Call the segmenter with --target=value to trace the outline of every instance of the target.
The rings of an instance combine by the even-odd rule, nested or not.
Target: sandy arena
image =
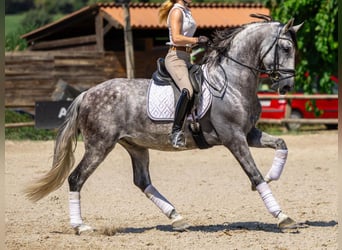
[[[252,192],[249,180],[231,153],[223,147],[216,147],[206,150],[198,150],[177,153],[150,151],[150,168],[153,184],[165,196],[187,220],[191,226],[187,232],[176,232],[172,230],[169,220],[145,196],[133,183],[131,164],[128,154],[118,145],[85,184],[82,190],[82,215],[86,223],[97,228],[97,232],[77,236],[69,226],[68,209],[68,187],[67,182],[59,189],[37,203],[32,203],[25,198],[22,192],[24,186],[47,171],[51,167],[54,142],[5,141],[6,165],[5,179],[6,205],[6,249],[48,249],[183,249],[276,249],[280,250],[307,249],[337,249],[338,216],[337,205],[337,167],[338,163],[337,150],[338,131],[322,131],[311,134],[291,135],[283,135],[289,149],[288,160],[284,171],[279,181],[270,183],[273,194],[284,211],[303,227],[289,232],[281,232],[276,225],[277,221],[267,211],[257,192]],[[260,149],[252,148],[252,153],[261,173],[266,174],[272,162],[274,154],[273,149]],[[79,142],[75,155],[78,163],[83,153],[83,143]]]

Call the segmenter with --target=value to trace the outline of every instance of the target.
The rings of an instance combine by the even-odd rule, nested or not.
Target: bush
[[[28,11],[21,22],[22,27],[26,30],[29,31],[38,28],[51,22],[53,17],[42,9],[34,9],[29,11]]]
[[[33,127],[20,127],[16,128],[5,128],[5,139],[10,140],[54,140],[56,136],[56,131],[54,130],[37,129]],[[5,113],[5,123],[10,123],[29,122],[35,120],[28,114],[21,114],[13,110],[7,110],[6,108]]]
[[[26,49],[27,48],[27,44],[26,40],[22,39],[20,36],[28,32],[33,29],[27,30],[26,30],[22,27],[21,27],[15,31],[10,33],[6,35],[5,40],[5,51],[22,51]]]
[[[5,14],[12,14],[21,13],[30,9],[34,8],[34,0],[6,0],[5,3]]]
[[[21,51],[26,49],[27,48],[27,44],[26,40],[21,38],[22,35],[27,33],[39,27],[49,23],[52,21],[52,17],[44,12],[45,11],[41,10],[35,9],[37,10],[32,10],[26,13],[20,23],[20,27],[15,30],[15,31],[8,34],[6,34],[5,43],[5,51]]]

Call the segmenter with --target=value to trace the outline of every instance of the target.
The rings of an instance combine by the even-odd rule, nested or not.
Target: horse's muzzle
[[[283,95],[292,90],[292,87],[288,85],[284,86],[282,88],[278,88],[278,93],[281,95]]]
[[[283,81],[274,81],[273,79],[273,85],[272,83],[271,89],[275,90],[276,91],[280,94],[283,95],[292,90],[294,84],[292,80],[288,79],[287,79]]]

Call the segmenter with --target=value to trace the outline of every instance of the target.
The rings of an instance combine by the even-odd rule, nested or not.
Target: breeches
[[[184,51],[178,51],[170,50],[166,56],[165,59],[165,66],[171,76],[180,90],[184,89],[185,88],[189,90],[190,98],[191,98],[193,94],[193,90],[189,77],[188,66],[190,66],[191,65],[190,60],[190,54]]]

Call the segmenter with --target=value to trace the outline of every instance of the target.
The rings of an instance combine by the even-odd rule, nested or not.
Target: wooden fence
[[[72,86],[77,89],[86,89],[106,80],[113,78],[126,78],[126,65],[124,52],[118,51],[97,52],[93,51],[40,51],[38,52],[27,51],[23,52],[6,52],[5,57],[5,106],[8,108],[19,108],[32,111],[36,101],[50,101],[58,80],[63,80]],[[150,78],[156,67],[156,62],[157,58],[166,54],[165,50],[150,50],[148,51],[139,51],[135,52],[135,59],[136,63],[135,76],[137,78]]]
[[[5,103],[6,107],[30,107],[34,105],[35,101],[46,100],[51,100],[51,96],[54,90],[56,83],[61,79],[79,88],[88,88],[102,81],[115,77],[125,77],[124,58],[117,55],[112,52],[99,53],[95,52],[69,52],[11,52],[5,54]]]
[[[338,99],[338,95],[316,94],[318,95],[297,95],[290,94],[282,96],[276,95],[263,95],[260,99],[260,100],[283,99],[287,100],[286,113],[286,117],[282,119],[261,119],[258,121],[259,123],[280,124],[296,123],[299,124],[338,124],[338,118],[327,119],[313,118],[308,119],[300,118],[291,118],[289,117],[291,113],[291,103],[290,105],[291,100],[295,99],[316,100]]]
[[[126,77],[126,65],[124,52],[116,52],[110,51],[104,52],[82,51],[43,51],[37,52],[27,51],[25,52],[6,52],[5,57],[5,104],[6,108],[19,108],[34,113],[35,101],[50,101],[58,80],[62,79],[75,88],[80,90],[89,88],[103,81],[113,78]],[[144,51],[135,51],[135,58],[136,65],[135,72],[135,78],[149,78],[156,68],[156,63],[157,58],[165,55],[165,50],[160,48]],[[326,124],[338,124],[338,119],[292,119],[287,116],[285,119],[262,119],[258,122],[265,123],[276,123],[280,124],[289,123]],[[264,95],[262,99],[284,99],[289,100],[298,98],[311,100],[314,99],[335,99],[338,95],[310,95],[306,96],[286,95],[287,96]],[[286,113],[289,113],[290,107],[289,105]]]

